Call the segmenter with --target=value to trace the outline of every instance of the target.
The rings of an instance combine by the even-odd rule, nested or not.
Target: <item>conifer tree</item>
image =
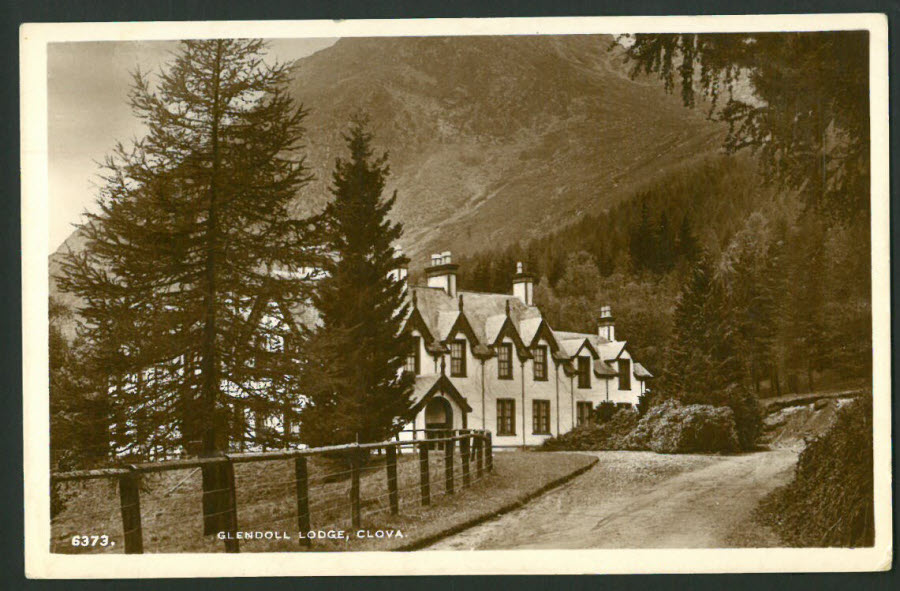
[[[267,352],[272,338],[284,336],[287,310],[309,298],[308,282],[302,280],[305,269],[315,268],[317,236],[308,222],[291,219],[288,206],[310,177],[301,152],[305,111],[286,94],[287,66],[267,64],[262,40],[186,40],[157,81],[136,71],[131,94],[132,110],[149,132],[128,149],[120,143],[106,161],[97,214],[88,215],[80,230],[87,240],[84,252],[67,256],[60,288],[84,298],[82,335],[91,350],[84,363],[101,381],[112,401],[114,452],[147,458],[181,449],[211,455],[223,450],[237,437],[235,417],[251,404],[275,411],[284,404],[271,404],[271,383],[285,369]],[[282,315],[280,324],[261,322],[277,306]]]
[[[301,411],[301,438],[311,446],[384,440],[395,435],[410,418],[412,375],[402,370],[413,340],[401,330],[409,312],[404,283],[390,273],[408,260],[396,254],[394,245],[401,236],[403,226],[388,219],[397,194],[385,199],[382,195],[389,172],[386,154],[375,156],[366,116],[355,115],[345,136],[349,157],[337,159],[331,191],[334,197],[323,214],[331,256],[325,267],[326,277],[319,282],[314,299],[322,323],[307,342],[303,381],[306,403]]]

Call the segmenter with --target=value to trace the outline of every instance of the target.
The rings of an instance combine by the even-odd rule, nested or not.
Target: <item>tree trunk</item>
[[[206,245],[204,310],[204,322],[201,351],[203,422],[202,456],[215,456],[220,450],[219,432],[220,414],[218,407],[220,391],[219,364],[217,345],[218,328],[217,323],[218,286],[216,281],[219,240],[218,231],[217,188],[220,165],[219,137],[219,123],[220,115],[219,94],[222,42],[218,41],[216,49],[216,62],[214,70],[211,133],[212,166],[209,190],[209,201],[206,224]],[[228,497],[224,490],[227,480],[224,465],[203,465],[202,471],[203,495],[204,535],[213,535],[228,528]]]
[[[217,282],[216,282],[218,238],[217,183],[220,164],[219,143],[219,94],[221,54],[221,42],[218,42],[216,52],[216,66],[214,71],[212,119],[211,127],[212,170],[210,179],[208,212],[206,228],[206,245],[204,311],[204,321],[201,358],[203,405],[203,422],[204,429],[202,450],[204,455],[213,455],[217,449],[217,428],[218,418],[217,405],[220,386],[217,349]]]

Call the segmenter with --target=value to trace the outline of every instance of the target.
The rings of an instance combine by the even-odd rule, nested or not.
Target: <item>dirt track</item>
[[[595,548],[688,548],[767,547],[780,545],[774,533],[752,520],[752,510],[767,493],[790,480],[797,455],[793,450],[778,450],[731,456],[681,455],[661,455],[648,452],[594,452],[600,459],[594,468],[567,484],[511,513],[441,541],[428,549]]]

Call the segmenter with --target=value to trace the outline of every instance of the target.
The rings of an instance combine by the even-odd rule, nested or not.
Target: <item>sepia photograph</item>
[[[34,58],[23,77],[23,148],[36,158],[22,170],[25,289],[25,373],[26,513],[30,576],[125,576],[215,576],[214,563],[245,575],[457,572],[447,564],[474,556],[473,572],[710,572],[720,570],[883,570],[891,567],[890,426],[886,21],[873,14],[815,18],[679,20],[656,27],[622,18],[447,21],[229,23],[218,29],[195,24],[25,25],[21,42]],[[344,571],[338,557],[347,551],[370,561]],[[182,555],[170,571],[154,555]]]

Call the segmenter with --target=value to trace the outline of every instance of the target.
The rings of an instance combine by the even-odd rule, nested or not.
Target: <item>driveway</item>
[[[779,540],[772,531],[754,521],[752,514],[759,501],[775,488],[790,481],[797,458],[795,451],[780,449],[732,456],[695,455],[663,455],[650,452],[589,452],[599,457],[599,462],[586,473],[515,511],[441,541],[429,548],[437,550],[544,548],[550,549],[595,548],[706,548],[779,546]]]

